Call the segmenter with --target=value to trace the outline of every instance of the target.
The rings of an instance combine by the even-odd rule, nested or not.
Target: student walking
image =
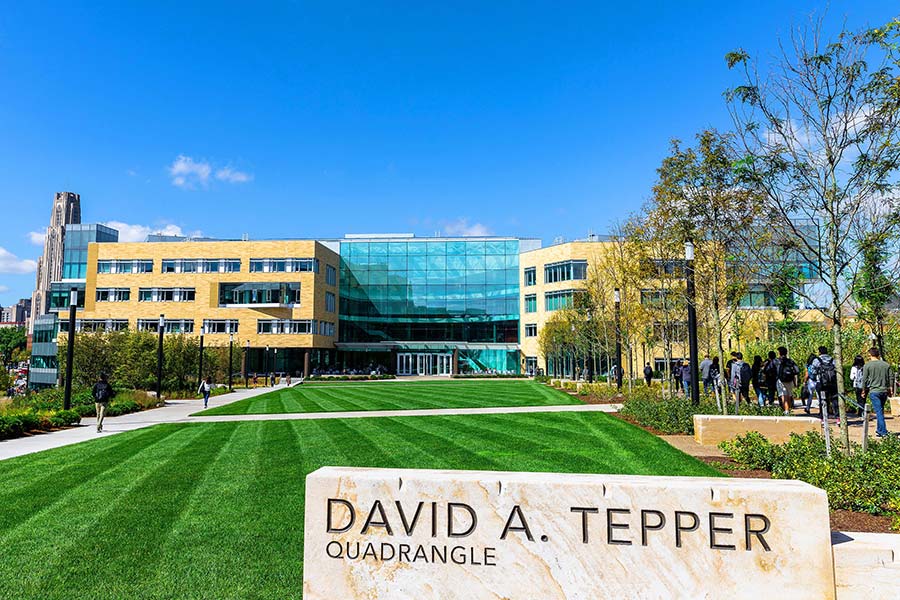
[[[764,408],[766,400],[766,395],[765,382],[762,367],[763,365],[761,356],[755,354],[751,368],[751,376],[752,384],[757,400],[759,406]]]
[[[212,387],[212,381],[211,377],[207,377],[206,379],[201,381],[198,391],[198,394],[201,394],[203,396],[204,408],[207,408],[210,395]]]
[[[865,361],[861,355],[857,355],[854,359],[850,372],[850,379],[855,392],[855,396],[858,414],[862,416],[866,400],[863,391],[863,372]]]
[[[103,428],[103,422],[109,403],[115,394],[113,389],[108,380],[107,375],[104,373],[100,375],[99,380],[92,388],[92,396],[95,401],[96,416],[97,422],[97,433],[101,433]]]
[[[778,396],[778,365],[777,356],[774,351],[768,351],[767,360],[763,363],[762,370],[762,374],[766,391],[766,398],[768,405],[772,406],[776,404],[776,399]]]
[[[712,383],[709,376],[709,370],[712,364],[708,353],[701,362],[699,366],[699,374],[703,384],[704,394],[707,395],[711,387]]]
[[[820,418],[829,413],[840,423],[838,412],[838,402],[837,369],[833,359],[829,354],[826,347],[820,346],[818,350],[818,356],[814,357],[810,367],[815,382],[814,393],[819,400]]]
[[[741,352],[736,352],[734,361],[731,366],[731,376],[730,380],[731,388],[734,394],[735,402],[735,414],[739,414],[740,403],[742,399],[749,403],[749,390],[751,382],[751,366],[743,361],[743,356]]]
[[[782,346],[778,348],[777,371],[777,388],[785,415],[789,415],[793,408],[794,391],[799,375],[799,368],[795,361],[788,356],[788,351],[786,347]]]
[[[879,348],[873,348],[869,350],[870,360],[863,366],[863,386],[869,397],[876,415],[877,426],[876,431],[876,437],[886,437],[888,433],[884,417],[884,404],[887,400],[890,383],[890,365],[881,359]]]
[[[722,411],[722,402],[720,394],[721,390],[721,372],[720,368],[719,357],[715,356],[712,360],[709,369],[708,374],[719,411]]]
[[[648,388],[651,386],[653,375],[653,370],[648,361],[643,369],[643,373],[646,384]]]
[[[691,367],[689,361],[683,361],[681,369],[681,377],[682,385],[684,392],[686,398],[690,397],[690,393],[692,380],[692,376]]]

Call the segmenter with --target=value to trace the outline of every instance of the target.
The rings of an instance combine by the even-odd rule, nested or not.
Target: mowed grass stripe
[[[577,398],[531,381],[506,380],[502,381],[481,381],[460,383],[449,380],[445,382],[344,384],[337,383],[314,386],[305,384],[288,389],[282,389],[197,413],[202,416],[241,414],[268,414],[310,412],[330,412],[372,410],[398,410],[440,408],[514,407],[523,406],[571,405],[581,403]]]
[[[305,476],[324,465],[522,471],[713,475],[714,471],[639,429],[600,413],[548,413],[540,415],[521,414],[378,418],[188,424],[172,424],[116,435],[121,441],[136,442],[145,431],[163,430],[168,434],[119,463],[113,454],[96,453],[109,459],[109,469],[86,485],[72,488],[47,504],[35,506],[36,515],[23,524],[0,528],[4,558],[0,563],[0,597],[93,599],[98,598],[300,598],[302,582],[302,548]],[[42,456],[21,457],[35,468],[31,479],[41,479]],[[112,450],[114,437],[93,442]],[[21,499],[12,494],[6,500],[13,505]]]

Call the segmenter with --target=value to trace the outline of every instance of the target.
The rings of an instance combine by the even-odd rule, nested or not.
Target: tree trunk
[[[849,455],[850,451],[849,431],[847,422],[846,407],[842,397],[844,393],[843,360],[841,310],[839,304],[833,307],[833,316],[834,322],[832,328],[832,332],[834,340],[833,358],[837,372],[838,407],[840,422],[840,428],[841,436],[844,446],[844,452]]]

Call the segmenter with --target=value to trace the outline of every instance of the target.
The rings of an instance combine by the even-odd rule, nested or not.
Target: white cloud
[[[10,291],[10,289],[9,287],[4,285],[0,285],[0,293],[6,293]]]
[[[167,224],[160,226],[154,227],[136,224],[128,224],[123,222],[113,221],[103,223],[103,224],[119,231],[119,242],[144,242],[149,234],[158,234],[175,236],[198,237],[203,236],[201,231],[184,232],[180,226],[172,224]]]
[[[29,259],[21,259],[0,246],[0,273],[21,274],[27,274],[35,271],[37,266],[37,261]]]
[[[217,179],[231,183],[245,183],[250,181],[253,179],[253,175],[242,171],[234,170],[229,167],[224,167],[218,170],[217,170],[215,175]]]
[[[31,243],[38,246],[43,246],[45,241],[46,233],[44,232],[37,232],[33,231],[26,234],[30,242]]]
[[[210,182],[210,178],[214,176],[216,180],[234,184],[245,183],[253,180],[253,174],[234,169],[228,166],[216,168],[210,162],[202,160],[196,160],[192,157],[180,154],[168,168],[172,184],[183,189],[194,189],[198,187],[206,188]]]
[[[197,185],[205,187],[208,183],[209,178],[212,172],[212,167],[208,162],[200,161],[196,161],[192,158],[184,155],[179,155],[168,168],[171,179],[173,185],[186,189],[192,189]]]
[[[137,171],[133,169],[127,169],[126,172],[127,175],[131,177],[134,177],[138,175]]]
[[[476,236],[488,236],[492,235],[492,231],[485,225],[481,223],[474,223],[470,224],[468,218],[460,218],[451,222],[445,223],[443,227],[446,235],[459,237]]]

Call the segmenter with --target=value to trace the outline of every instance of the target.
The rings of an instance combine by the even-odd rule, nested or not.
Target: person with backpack
[[[855,392],[856,403],[858,404],[857,411],[860,417],[863,413],[866,399],[863,393],[863,372],[865,361],[861,355],[857,355],[854,359],[850,372],[850,379]]]
[[[206,379],[201,381],[198,391],[203,397],[204,409],[207,408],[209,399],[211,393],[212,385],[212,381],[211,377],[207,377]]]
[[[799,368],[795,361],[788,356],[788,351],[786,347],[782,346],[778,348],[778,356],[776,369],[777,373],[777,388],[785,415],[789,415],[793,407],[793,401],[795,388],[799,374]]]
[[[767,360],[763,363],[761,371],[766,391],[766,399],[769,406],[775,405],[778,394],[778,388],[777,384],[778,378],[778,365],[777,356],[774,351],[768,351]]]
[[[95,405],[97,424],[97,433],[101,433],[103,428],[103,420],[110,401],[111,401],[115,394],[111,385],[109,383],[106,373],[101,373],[99,380],[92,388],[92,396],[95,401]]]
[[[840,423],[838,412],[838,399],[837,368],[833,359],[829,354],[826,347],[820,346],[818,350],[818,356],[814,357],[810,370],[815,386],[811,391],[819,399],[820,419],[824,414],[826,409]]]
[[[752,376],[751,366],[743,361],[743,356],[741,352],[736,352],[734,361],[731,366],[730,386],[734,394],[735,400],[735,410],[737,415],[739,412],[740,402],[742,398],[749,403],[749,392]]]
[[[700,371],[699,375],[703,384],[704,391],[704,395],[708,395],[711,387],[713,386],[709,376],[709,370],[712,364],[712,362],[708,354],[707,354],[701,362],[699,366]]]
[[[651,386],[653,375],[653,370],[648,361],[643,369],[643,373],[646,384],[648,388]]]
[[[752,384],[757,400],[758,404],[761,408],[765,406],[766,398],[766,392],[765,381],[762,370],[762,359],[759,355],[755,355],[753,361],[751,368],[751,376]]]

